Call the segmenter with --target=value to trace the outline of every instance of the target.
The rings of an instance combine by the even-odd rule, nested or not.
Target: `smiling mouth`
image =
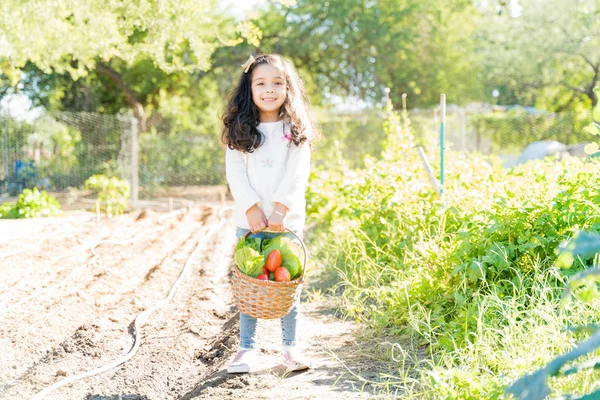
[[[262,100],[266,102],[273,102],[277,100],[276,98],[263,98]]]

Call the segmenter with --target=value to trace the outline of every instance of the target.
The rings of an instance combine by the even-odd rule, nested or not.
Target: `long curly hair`
[[[263,54],[256,57],[247,73],[243,72],[237,85],[230,95],[226,110],[223,116],[223,123],[222,140],[230,149],[250,153],[259,147],[264,143],[264,136],[257,128],[260,122],[259,117],[259,110],[252,100],[251,83],[253,71],[260,65],[269,64],[278,69],[286,80],[286,98],[279,111],[279,118],[291,127],[292,142],[298,146],[308,141],[312,149],[313,141],[317,136],[316,124],[310,111],[310,106],[303,84],[291,62],[278,54]]]

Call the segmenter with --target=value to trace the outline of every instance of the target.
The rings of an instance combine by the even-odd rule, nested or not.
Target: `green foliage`
[[[525,104],[552,111],[568,109],[575,110],[583,108],[589,109],[597,103],[598,99],[591,90],[597,85],[597,71],[600,66],[600,28],[598,22],[598,2],[588,1],[569,3],[559,0],[523,0],[518,2],[522,8],[519,17],[513,17],[509,9],[498,14],[492,5],[489,6],[478,30],[478,42],[488,95],[495,89],[500,89],[499,103],[504,104]]]
[[[39,0],[26,7],[19,1],[9,0],[3,4],[3,11],[0,15],[0,32],[5,50],[0,58],[0,63],[5,74],[19,80],[18,72],[29,61],[48,74],[53,70],[59,73],[67,72],[75,77],[85,76],[89,70],[93,70],[97,61],[124,60],[129,66],[142,59],[148,59],[165,72],[204,70],[208,69],[212,52],[219,46],[237,44],[240,32],[248,40],[256,45],[259,33],[247,22],[238,25],[220,10],[215,0],[166,0],[159,2],[137,2],[115,1],[104,3],[95,3],[82,0],[68,1],[64,0],[51,2]],[[30,11],[34,8],[46,9],[44,15]],[[21,32],[30,32],[26,40]]]
[[[56,198],[50,195],[45,191],[39,191],[36,186],[33,190],[25,188],[19,196],[17,201],[13,203],[5,203],[0,206],[0,218],[6,219],[48,217],[58,214],[60,209],[60,205]]]
[[[309,219],[317,226],[317,257],[339,273],[339,282],[335,289],[342,293],[346,313],[379,332],[407,334],[426,347],[438,374],[434,382],[424,375],[422,385],[436,393],[430,398],[499,398],[513,371],[525,371],[546,361],[551,355],[546,352],[517,367],[511,365],[528,346],[540,347],[542,343],[532,344],[531,329],[552,330],[554,347],[567,336],[557,334],[574,315],[567,312],[561,321],[548,326],[548,321],[559,307],[561,288],[566,277],[586,268],[589,258],[579,257],[570,270],[561,271],[553,266],[560,244],[582,229],[600,231],[600,217],[590,217],[590,207],[600,202],[600,171],[579,159],[568,158],[556,163],[537,161],[509,170],[503,169],[496,160],[489,161],[472,153],[468,158],[448,150],[446,155],[448,168],[444,204],[439,201],[411,144],[412,137],[403,130],[397,115],[391,113],[385,125],[388,139],[380,161],[367,157],[362,169],[317,171],[313,175],[308,204]],[[496,378],[493,385],[487,383],[499,370],[508,375]],[[582,378],[582,390],[590,390],[589,379]],[[556,390],[570,389],[560,381]],[[528,316],[530,310],[545,314]],[[501,357],[511,357],[501,363]]]
[[[96,191],[98,200],[100,204],[100,210],[109,215],[121,215],[127,207],[130,194],[129,183],[115,177],[108,177],[104,175],[94,175],[85,181],[84,187],[87,189],[92,189]]]
[[[478,54],[474,49],[476,44],[473,37],[479,16],[471,1],[459,0],[445,1],[435,0],[415,1],[409,0],[393,1],[333,0],[324,2],[315,0],[297,0],[293,6],[274,5],[253,20],[263,33],[260,50],[278,52],[289,56],[307,77],[309,92],[319,92],[325,102],[328,94],[351,95],[377,102],[382,98],[384,87],[397,87],[410,95],[414,106],[437,104],[440,91],[461,102],[481,96],[481,85],[478,76]],[[401,92],[391,92],[392,99],[399,105]]]
[[[381,309],[386,309],[384,325],[400,325],[410,304],[415,301],[429,304],[432,314],[448,332],[438,331],[442,337],[447,336],[449,347],[455,344],[455,333],[470,328],[454,320],[470,314],[470,299],[474,293],[494,291],[505,296],[509,295],[518,271],[533,273],[532,267],[537,260],[553,260],[559,244],[581,227],[600,229],[589,216],[589,203],[597,201],[598,194],[581,186],[582,182],[594,186],[600,184],[600,173],[588,173],[581,161],[571,159],[555,164],[536,163],[508,171],[486,164],[483,159],[462,160],[455,154],[449,154],[449,169],[446,196],[447,208],[443,213],[412,148],[397,148],[386,153],[388,158],[378,162],[368,161],[364,170],[339,173],[330,171],[313,174],[318,193],[310,191],[308,209],[310,216],[337,233],[335,245],[348,250],[348,256],[339,255],[351,282],[361,288],[354,293],[361,299],[381,303]],[[410,283],[408,301],[396,303],[400,282]],[[373,262],[354,258],[353,251],[362,254]],[[448,315],[446,309],[456,310]]]
[[[505,390],[521,400],[544,400],[551,392],[547,382],[550,377],[555,377],[560,375],[567,376],[590,369],[600,369],[600,360],[593,359],[567,369],[561,370],[564,365],[591,352],[596,352],[600,345],[600,332],[596,323],[580,328],[571,328],[570,330],[576,332],[589,332],[594,333],[591,337],[567,353],[556,358],[541,369],[520,378]],[[557,266],[564,268],[571,268],[576,257],[580,259],[588,259],[600,253],[600,235],[582,232],[562,247],[556,262]],[[598,288],[600,281],[600,270],[596,268],[590,268],[576,274],[569,279],[565,291],[567,295],[571,294],[576,298],[586,303],[598,302],[600,295]],[[600,389],[586,396],[593,398],[600,395]],[[598,214],[595,218],[600,218]]]

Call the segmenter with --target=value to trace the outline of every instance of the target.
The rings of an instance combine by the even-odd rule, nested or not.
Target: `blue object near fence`
[[[15,160],[15,175],[17,180],[26,179],[31,179],[35,178],[36,172],[36,168],[33,161]]]

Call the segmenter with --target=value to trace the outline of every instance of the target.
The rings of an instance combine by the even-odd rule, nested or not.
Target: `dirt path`
[[[28,399],[59,380],[106,365],[128,353],[134,344],[134,321],[137,315],[165,299],[192,254],[185,273],[171,301],[150,315],[142,329],[143,339],[140,348],[133,358],[108,372],[61,387],[44,398],[51,399],[273,399],[357,399],[375,397],[367,391],[361,393],[359,381],[347,373],[345,366],[370,378],[384,366],[371,361],[355,338],[358,326],[334,317],[335,305],[317,297],[303,304],[303,318],[300,322],[300,338],[315,367],[305,372],[285,374],[279,360],[280,321],[260,321],[258,334],[261,365],[254,374],[228,375],[225,369],[238,344],[238,315],[232,301],[230,286],[231,257],[235,239],[230,213],[219,207],[202,206],[174,213],[137,213],[96,222],[90,214],[73,214],[52,220],[0,221],[0,325],[0,399]],[[12,255],[15,250],[25,250],[22,254]]]

